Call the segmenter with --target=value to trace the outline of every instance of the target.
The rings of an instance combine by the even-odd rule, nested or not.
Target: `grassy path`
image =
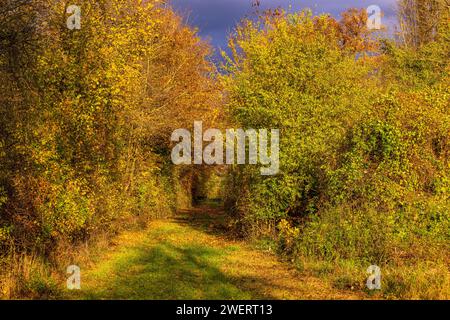
[[[123,233],[116,241],[113,248],[99,256],[96,262],[86,271],[82,266],[82,290],[69,294],[69,298],[82,299],[318,299],[322,298],[343,299],[359,298],[355,293],[335,290],[317,278],[300,274],[287,265],[279,261],[273,254],[255,249],[247,243],[229,239],[221,232],[219,227],[223,217],[218,210],[202,208],[180,213],[175,219],[153,221],[146,230]]]

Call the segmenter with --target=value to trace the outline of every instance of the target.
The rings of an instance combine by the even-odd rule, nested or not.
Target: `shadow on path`
[[[272,254],[254,249],[244,242],[233,239],[227,231],[227,218],[220,209],[202,206],[188,211],[182,211],[172,220],[159,220],[152,222],[146,230],[125,233],[117,239],[116,251],[110,250],[99,257],[99,262],[82,274],[82,290],[77,293],[70,293],[70,297],[77,299],[210,299],[281,299],[356,298],[345,293],[337,292],[318,279],[299,274],[291,267],[281,262]]]
[[[274,298],[267,292],[259,291],[258,288],[273,287],[273,283],[262,283],[259,277],[251,274],[240,276],[228,274],[223,271],[228,269],[228,263],[232,264],[231,268],[248,268],[245,261],[230,261],[230,256],[235,260],[241,249],[238,244],[225,242],[221,237],[217,237],[218,230],[211,232],[211,223],[220,224],[219,220],[210,214],[215,213],[220,216],[220,211],[204,212],[204,209],[182,212],[172,221],[159,222],[154,230],[150,225],[151,230],[142,242],[127,246],[115,253],[87,274],[81,295],[88,299],[269,299]]]

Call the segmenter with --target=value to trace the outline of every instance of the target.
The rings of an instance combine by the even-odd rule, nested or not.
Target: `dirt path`
[[[256,249],[244,242],[232,240],[219,230],[223,216],[220,211],[205,207],[179,213],[174,219],[153,221],[145,231],[123,233],[116,241],[112,249],[98,257],[98,262],[86,270],[82,268],[82,290],[75,293],[70,293],[72,298],[83,299],[356,299],[361,298],[355,293],[337,290],[326,284],[318,278],[300,274],[287,264],[279,261],[275,255]]]

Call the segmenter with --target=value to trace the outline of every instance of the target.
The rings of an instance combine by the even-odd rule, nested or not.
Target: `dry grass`
[[[4,299],[31,299],[52,298],[58,296],[58,289],[48,266],[41,257],[35,254],[17,253],[13,252],[3,258],[1,262],[2,266],[2,273],[0,273],[0,297]]]
[[[327,262],[306,258],[298,258],[292,261],[281,261],[269,243],[256,245],[232,237],[228,231],[229,224],[225,215],[219,209],[197,208],[182,213],[172,219],[161,219],[150,222],[144,229],[142,224],[136,224],[134,230],[124,231],[117,235],[100,233],[96,238],[75,247],[61,243],[50,258],[53,262],[51,266],[37,255],[12,253],[0,262],[3,271],[0,275],[0,298],[55,299],[61,298],[80,299],[319,299],[450,299],[450,272],[446,261],[425,261],[411,265],[382,267],[382,290],[370,292],[364,287],[367,276],[363,267],[352,261]],[[82,273],[82,290],[73,292],[65,289],[67,265],[80,265]]]
[[[97,258],[97,263],[90,266],[82,266],[82,292],[67,292],[67,297],[77,299],[356,299],[365,298],[361,293],[334,288],[331,284],[313,275],[299,272],[289,263],[281,262],[274,253],[258,250],[248,243],[229,238],[223,231],[223,216],[217,216],[215,210],[193,209],[172,220],[160,220],[152,222],[146,231],[125,232],[114,241],[114,245]]]

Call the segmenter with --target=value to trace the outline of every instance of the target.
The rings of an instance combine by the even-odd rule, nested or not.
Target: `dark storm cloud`
[[[170,2],[175,9],[184,16],[189,24],[199,27],[200,35],[206,38],[210,38],[212,43],[216,46],[225,47],[227,35],[240,20],[254,11],[251,6],[252,0],[171,0]],[[331,0],[260,0],[262,10],[267,9],[281,7],[285,9],[291,8],[292,11],[298,11],[304,8],[311,8],[314,14],[329,13],[334,16],[338,17],[341,12],[351,7],[362,8],[366,8],[371,5],[376,5],[380,6],[385,15],[383,23],[391,27],[395,24],[395,6],[396,0],[345,0],[347,1]]]

